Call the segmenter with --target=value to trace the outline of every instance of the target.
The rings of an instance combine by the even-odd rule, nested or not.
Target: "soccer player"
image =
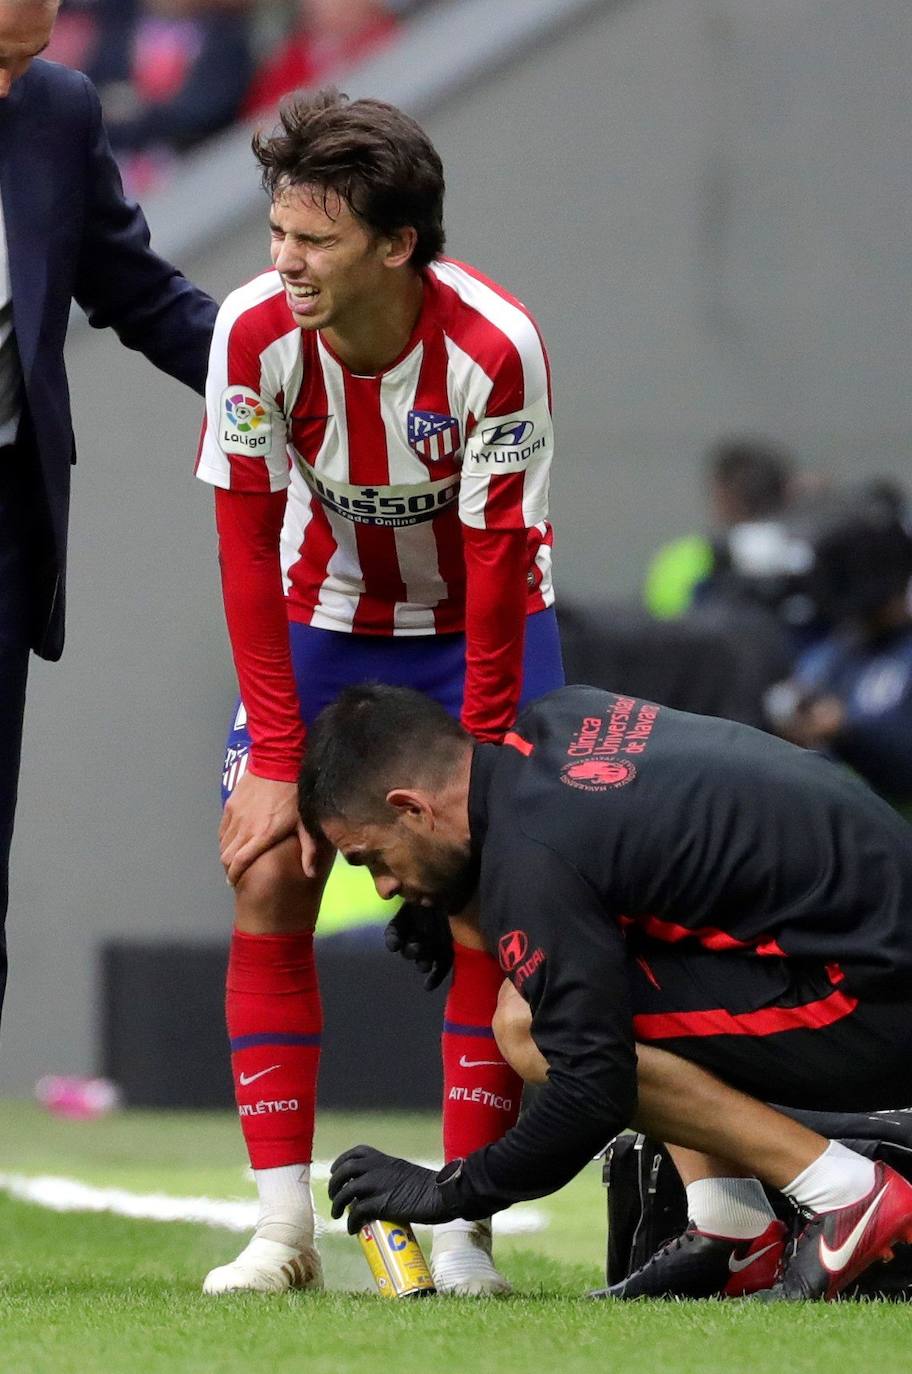
[[[443,174],[438,154],[415,122],[392,106],[326,91],[286,106],[279,131],[254,143],[271,203],[272,268],[228,297],[217,320],[207,390],[207,417],[196,473],[214,486],[225,611],[242,698],[226,755],[221,857],[234,890],[236,920],[227,979],[227,1017],[239,1114],[262,1205],[255,1237],[236,1260],[208,1274],[205,1292],[319,1285],[309,1181],[321,1019],[312,935],[330,856],[298,828],[295,791],[309,720],[347,684],[372,679],[429,691],[476,738],[496,742],[512,724],[519,704],[562,683],[552,590],[548,487],[552,447],[548,362],[535,322],[521,303],[472,268],[443,257]],[[455,1158],[497,1138],[516,1119],[521,1083],[497,1050],[490,1025],[502,976],[471,927],[464,924],[446,1008],[443,1040],[445,1154]],[[489,1222],[458,1220],[435,1235],[431,1265],[439,1290],[495,1293],[508,1287],[492,1263]]]
[[[824,1139],[753,1098],[811,1109],[872,1111],[912,1100],[912,843],[906,823],[860,781],[831,762],[743,725],[674,711],[632,698],[577,686],[557,691],[525,711],[502,745],[476,744],[436,704],[412,692],[369,685],[350,689],[314,723],[300,785],[301,812],[310,834],[322,833],[351,862],[368,866],[379,892],[458,911],[477,885],[483,939],[531,1010],[532,1038],[548,1066],[547,1081],[527,1112],[503,1137],[434,1173],[360,1145],[335,1162],[330,1188],[336,1216],[349,1204],[349,1230],[375,1217],[432,1222],[484,1214],[559,1189],[635,1115],[640,1128],[681,1148],[695,1236],[723,1242],[725,1277],[741,1269],[745,1289],[769,1287],[782,1260],[775,1296],[831,1298],[897,1242],[912,1239],[912,1187],[890,1169]],[[782,1235],[756,1178],[784,1191],[811,1218],[793,1256],[784,1263]]]

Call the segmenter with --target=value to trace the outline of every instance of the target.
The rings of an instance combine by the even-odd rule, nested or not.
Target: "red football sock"
[[[501,1137],[518,1117],[522,1086],[519,1076],[504,1062],[490,1028],[504,975],[495,960],[485,951],[472,949],[456,943],[453,976],[445,1007],[442,1046],[444,1089],[443,1118],[444,1155],[446,1160],[461,1157]]]
[[[235,930],[231,945],[226,988],[226,1013],[236,1097],[242,1129],[253,1169],[266,1169],[312,1161],[316,1088],[322,1028],[322,1012],[311,932],[282,935],[251,935]]]

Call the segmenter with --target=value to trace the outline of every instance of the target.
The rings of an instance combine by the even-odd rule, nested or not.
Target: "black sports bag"
[[[611,1141],[604,1156],[603,1179],[607,1188],[608,1232],[606,1273],[608,1285],[615,1284],[643,1265],[665,1242],[682,1233],[687,1224],[686,1194],[672,1162],[663,1145],[641,1134],[625,1133]],[[912,1182],[912,1109],[869,1114],[806,1113],[790,1110],[786,1112],[811,1128],[871,1158],[881,1159]],[[897,1301],[912,1300],[912,1246],[897,1246],[893,1262],[873,1264],[841,1297],[882,1297]],[[770,1189],[769,1198],[776,1215],[787,1224],[795,1238],[801,1228],[802,1220],[782,1194]]]

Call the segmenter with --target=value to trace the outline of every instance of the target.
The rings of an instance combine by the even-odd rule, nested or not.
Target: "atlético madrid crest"
[[[410,410],[408,414],[408,443],[425,460],[438,461],[455,452],[459,445],[459,423],[455,417],[437,412]]]

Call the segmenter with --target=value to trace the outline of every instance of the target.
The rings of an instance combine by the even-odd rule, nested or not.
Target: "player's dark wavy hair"
[[[280,109],[280,124],[269,137],[256,133],[251,146],[263,170],[263,184],[272,199],[286,186],[312,186],[323,192],[335,191],[370,230],[382,235],[410,226],[416,230],[417,242],[411,261],[416,268],[423,268],[442,252],[444,245],[443,204],[445,185],[441,160],[426,134],[414,120],[394,106],[375,99],[351,100],[333,87],[315,93],[294,95]]]
[[[394,818],[385,798],[392,787],[439,786],[445,783],[470,737],[438,703],[412,689],[369,683],[345,689],[335,701],[321,711],[308,732],[307,751],[298,786],[299,813],[310,834],[320,835],[325,820],[344,819],[357,823],[388,823]]]

